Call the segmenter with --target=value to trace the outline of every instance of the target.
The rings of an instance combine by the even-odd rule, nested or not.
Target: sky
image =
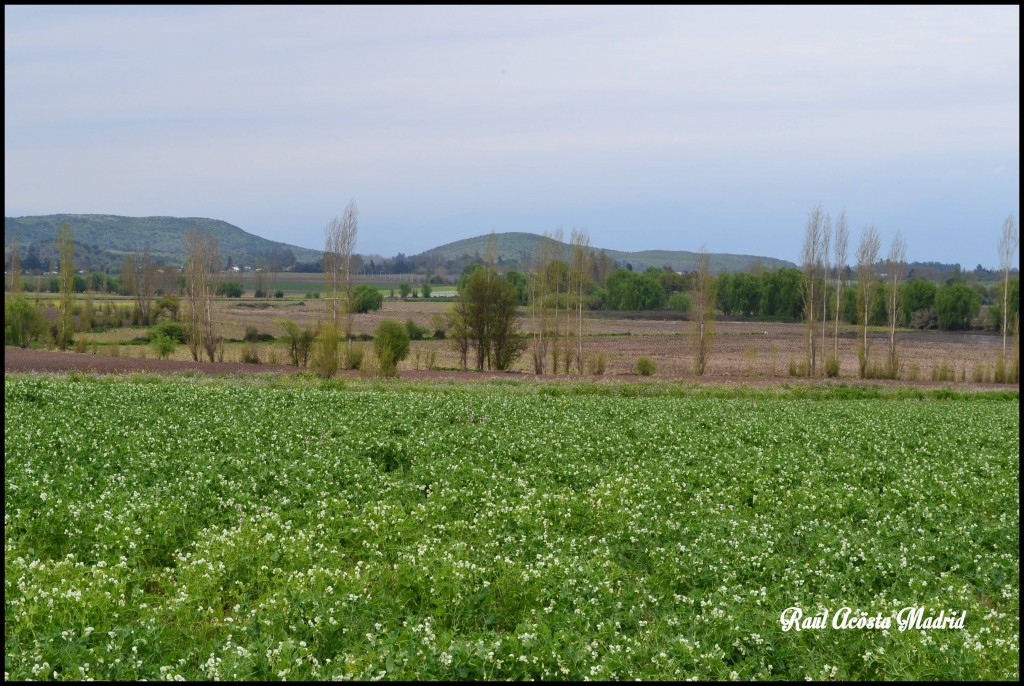
[[[323,250],[323,227],[354,198],[359,210],[358,253],[391,256],[491,232],[587,229],[594,246],[620,250],[691,250],[764,255],[798,262],[808,214],[817,202],[834,218],[845,209],[853,257],[863,227],[874,224],[886,250],[897,230],[905,238],[909,260],[996,266],[999,234],[1008,215],[1020,225],[1019,7],[491,7],[77,7],[5,6],[5,216],[69,213],[216,218],[270,239]]]

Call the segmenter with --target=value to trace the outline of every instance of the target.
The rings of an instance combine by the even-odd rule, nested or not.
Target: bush
[[[654,361],[647,357],[641,357],[637,360],[635,370],[638,375],[645,376],[652,376],[656,371],[656,366]]]
[[[274,292],[274,297],[278,299],[280,299],[284,297],[284,291],[279,289]]]
[[[247,342],[242,347],[240,355],[240,360],[242,363],[255,364],[260,364],[261,362],[256,346],[251,342]]]
[[[408,334],[406,328],[394,320],[389,319],[381,322],[378,327],[374,339],[374,350],[380,366],[382,376],[397,376],[397,364],[408,356],[410,347]]]
[[[399,284],[399,288],[400,294],[403,299],[408,297],[411,291],[411,286],[407,283],[403,282]]]
[[[678,311],[687,312],[691,311],[691,301],[688,295],[682,292],[675,292],[668,298],[668,305],[669,309]]]
[[[172,338],[167,335],[161,333],[150,337],[150,346],[159,359],[168,359],[177,346],[177,340]]]
[[[429,333],[428,329],[418,326],[411,318],[406,320],[405,327],[409,340],[422,340],[425,335]]]
[[[282,324],[285,330],[285,334],[283,338],[289,348],[289,355],[291,364],[295,366],[307,366],[309,355],[317,333],[312,329],[301,329],[292,320],[285,320]]]
[[[332,325],[328,325],[320,332],[319,341],[315,351],[313,365],[317,373],[324,378],[330,378],[334,376],[339,366],[339,335],[337,329]]]
[[[149,329],[148,337],[150,341],[157,337],[162,336],[166,337],[177,343],[186,343],[188,332],[186,326],[180,323],[165,320],[156,324]]]
[[[444,316],[440,313],[434,313],[431,317],[431,327],[433,330],[433,337],[436,339],[444,339],[446,335],[446,325]]]
[[[353,311],[357,313],[363,313],[380,310],[383,303],[383,297],[379,290],[371,286],[362,284],[355,287],[353,294]]]
[[[231,281],[221,281],[217,286],[216,295],[220,296],[237,298],[242,296],[243,292],[242,286],[239,283]]]
[[[839,376],[840,366],[839,358],[835,354],[831,354],[826,358],[825,365],[825,372],[827,377],[833,378]]]
[[[46,332],[46,323],[38,310],[21,295],[9,296],[5,301],[5,345],[11,345],[25,348],[42,337]]]
[[[606,357],[604,352],[599,353],[587,355],[586,360],[586,366],[587,374],[592,375],[604,375],[606,364]]]
[[[429,283],[424,283],[421,287],[423,298],[430,298],[432,289]]]
[[[350,342],[346,349],[344,357],[344,369],[353,370],[360,370],[364,359],[365,351],[362,344],[353,344]]]

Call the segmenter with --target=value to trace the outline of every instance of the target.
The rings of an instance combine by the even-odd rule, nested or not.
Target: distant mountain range
[[[683,272],[696,270],[699,253],[686,251],[650,250],[632,252],[604,249],[606,255],[621,265],[631,265],[634,271],[642,271],[647,268],[670,266],[673,270]],[[523,264],[528,256],[536,254],[543,237],[536,234],[519,232],[494,233],[496,259]],[[765,270],[796,266],[791,262],[771,257],[722,253],[709,253],[711,268],[713,272],[734,272],[747,270],[752,264],[759,263]],[[416,259],[436,257],[442,260],[452,260],[464,255],[485,256],[490,238],[489,234],[446,244],[421,253]],[[595,251],[600,252],[602,248],[593,245]]]
[[[259,260],[269,260],[272,252],[276,250],[283,266],[293,258],[295,262],[316,263],[322,259],[323,252],[262,238],[224,221],[206,218],[138,217],[86,214],[62,214],[42,216],[5,217],[5,256],[14,241],[18,244],[24,261],[30,253],[44,265],[57,262],[56,236],[61,223],[66,222],[73,228],[76,247],[76,262],[91,269],[117,271],[125,255],[142,251],[148,245],[154,260],[179,265],[183,263],[183,234],[191,227],[212,234],[217,241],[221,259],[239,266],[252,266]],[[678,271],[693,271],[696,267],[698,254],[693,252],[654,250],[631,252],[604,249],[606,256],[639,272],[651,266],[658,267],[669,266]],[[511,232],[495,234],[496,259],[522,267],[529,256],[535,254],[543,237],[533,233]],[[407,259],[416,265],[484,255],[491,236],[483,235],[442,245]],[[743,271],[756,262],[766,269],[795,265],[788,261],[762,256],[711,253],[711,266],[714,271]]]
[[[254,235],[224,221],[202,218],[152,217],[131,217],[85,214],[66,214],[12,218],[5,216],[5,256],[11,243],[17,241],[24,261],[30,248],[42,263],[56,262],[56,239],[59,226],[65,221],[72,227],[76,246],[76,262],[94,269],[115,270],[119,268],[125,254],[143,251],[148,246],[155,261],[179,265],[183,264],[183,236],[186,231],[193,228],[209,233],[217,240],[220,257],[225,263],[229,257],[235,265],[254,265],[258,259],[268,260],[275,249],[283,265],[291,254],[296,262],[314,262],[322,259],[322,252],[270,240]]]

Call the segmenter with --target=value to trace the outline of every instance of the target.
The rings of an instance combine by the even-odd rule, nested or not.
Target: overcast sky
[[[588,228],[593,245],[623,250],[674,249],[759,254],[797,261],[808,211],[818,202],[833,215],[846,208],[853,252],[863,226],[874,223],[883,238],[883,254],[897,229],[906,237],[909,259],[994,265],[1001,223],[1011,213],[1019,225],[1019,7],[633,7],[273,7],[75,8],[6,6],[5,11],[5,216],[84,213],[211,217],[271,239],[322,250],[324,225],[355,197],[360,211],[358,253],[413,254],[442,243],[490,232]]]

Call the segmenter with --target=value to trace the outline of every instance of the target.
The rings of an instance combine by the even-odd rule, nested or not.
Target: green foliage
[[[222,280],[217,284],[216,293],[217,296],[236,298],[242,297],[244,291],[241,284],[234,281]],[[260,297],[259,295],[254,297]]]
[[[647,357],[639,357],[636,363],[635,371],[638,375],[645,376],[652,376],[656,371],[656,365],[654,361]]]
[[[400,295],[402,299],[409,297],[412,289],[410,285],[405,282],[401,282],[399,286]]]
[[[45,320],[37,308],[22,295],[8,295],[5,300],[5,317],[4,321],[5,335],[5,345],[15,346],[25,348],[39,340],[46,332],[47,328]]]
[[[682,312],[689,312],[692,307],[692,303],[688,294],[683,292],[674,292],[668,299],[668,308],[674,310]]]
[[[981,303],[981,296],[973,289],[961,282],[939,287],[935,295],[935,306],[939,329],[946,330],[965,329],[970,328],[971,319],[978,314]]]
[[[397,372],[397,364],[408,356],[410,348],[409,336],[405,327],[395,320],[385,319],[378,325],[374,338],[374,350],[380,366],[382,376],[395,376]]]
[[[410,340],[422,340],[426,335],[430,333],[429,329],[419,326],[410,318],[405,321],[405,329]]]
[[[362,366],[365,355],[364,347],[362,343],[349,342],[346,346],[344,352],[344,359],[343,368],[349,370],[359,370]]]
[[[829,353],[825,362],[825,373],[827,377],[832,378],[838,377],[840,372],[840,358],[833,353]]]
[[[353,291],[353,311],[360,314],[380,310],[383,304],[383,297],[381,293],[377,288],[364,284],[356,285]]]
[[[283,339],[288,347],[290,363],[295,366],[307,366],[309,356],[317,334],[315,330],[310,328],[302,329],[293,320],[285,320],[281,323],[285,331]]]
[[[168,359],[177,347],[178,340],[162,333],[159,333],[155,335],[151,335],[149,344],[152,349],[159,359]]]
[[[5,381],[5,672],[11,681],[48,678],[112,680],[278,680],[372,680],[384,671],[389,680],[684,680],[697,674],[714,680],[931,681],[1016,680],[1019,670],[1019,395],[801,384],[791,389],[744,389],[641,383],[439,385],[317,382],[291,377],[267,380],[78,379],[8,375]],[[966,612],[968,631],[841,631],[842,641],[780,628],[779,613],[794,605],[814,613],[818,603],[889,617],[908,605]]]
[[[150,341],[161,336],[168,338],[176,343],[187,343],[188,331],[186,325],[176,322],[165,320],[154,325],[149,328],[148,337]]]
[[[789,268],[784,268],[774,271],[766,271],[761,276],[761,291],[759,305],[759,313],[761,317],[768,319],[793,321],[801,319],[803,307],[802,286],[804,278],[802,273],[799,269]]]
[[[517,315],[518,301],[513,283],[499,275],[493,268],[477,267],[466,272],[460,282],[459,299],[452,307],[450,314],[452,326],[453,343],[464,359],[471,347],[476,353],[475,365],[478,370],[486,368],[502,371],[509,369],[514,361],[520,357],[526,346],[526,341],[519,331],[519,323]]]
[[[424,298],[428,298],[431,296],[432,290],[431,286],[429,282],[425,282],[421,287],[422,294]]]
[[[656,275],[652,273],[639,274],[623,269],[616,269],[607,279],[607,294],[606,308],[613,310],[649,310],[658,309],[664,306],[666,301],[666,296]]]
[[[313,367],[317,374],[323,378],[329,379],[335,375],[339,366],[339,332],[333,325],[327,324],[320,332],[315,347],[313,358]]]
[[[929,309],[934,307],[937,287],[934,282],[919,277],[915,277],[901,285],[901,296],[903,304],[903,326],[909,326],[914,313]]]

